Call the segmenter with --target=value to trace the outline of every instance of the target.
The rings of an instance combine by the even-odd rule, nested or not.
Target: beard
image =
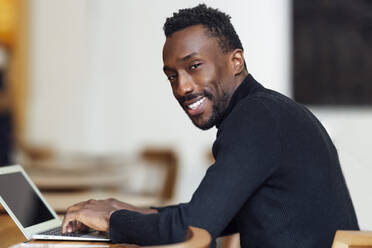
[[[198,94],[191,94],[179,99],[179,103],[183,106],[183,102],[187,100],[190,100],[200,96],[204,96],[212,102],[212,112],[209,118],[205,121],[201,121],[202,115],[199,116],[191,117],[190,118],[193,124],[197,127],[203,130],[207,130],[211,128],[221,121],[224,116],[224,114],[226,110],[229,99],[228,95],[224,92],[219,92],[222,93],[217,96],[218,92],[217,90],[216,95],[216,96],[207,91],[202,92],[204,93]],[[187,115],[187,111],[185,108],[184,110]]]
[[[191,120],[195,126],[203,130],[207,130],[211,128],[220,122],[220,121],[224,115],[225,109],[222,105],[223,105],[221,101],[220,102],[216,102],[212,107],[212,111],[211,115],[207,120],[207,121],[202,122],[198,122],[198,118],[201,118],[201,116],[199,117],[191,118]]]

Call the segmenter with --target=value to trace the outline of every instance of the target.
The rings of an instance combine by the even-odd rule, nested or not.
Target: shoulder
[[[276,122],[274,114],[272,113],[276,111],[271,107],[274,105],[269,102],[272,101],[268,95],[264,93],[256,93],[258,94],[251,95],[244,98],[239,101],[225,119],[224,119],[219,128],[221,131],[232,127],[236,128],[241,126],[241,127],[253,125],[260,122],[268,122],[272,123]]]
[[[283,121],[287,122],[295,117],[301,119],[309,117],[308,111],[305,106],[296,102],[288,97],[278,92],[264,88],[263,89],[246,96],[240,100],[221,124],[222,129],[233,124],[238,124],[242,125],[251,124],[255,122],[261,122],[268,121],[275,125],[279,130],[283,123]]]
[[[280,133],[278,125],[278,121],[273,113],[268,96],[260,94],[255,94],[243,98],[237,103],[229,114],[221,124],[218,130],[217,137],[213,146],[213,153],[216,159],[220,158],[220,154],[227,156],[232,154],[237,157],[243,158],[248,161],[248,159],[258,161],[271,158],[279,158],[281,148]],[[271,154],[268,158],[267,154]]]
[[[222,140],[230,144],[235,143],[244,144],[257,143],[257,142],[278,140],[279,136],[279,122],[274,114],[275,110],[270,107],[274,104],[270,104],[266,96],[261,94],[255,94],[241,99],[235,106],[219,127],[217,135],[217,143]]]

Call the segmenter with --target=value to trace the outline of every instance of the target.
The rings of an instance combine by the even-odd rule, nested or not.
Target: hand
[[[113,203],[113,199],[108,199],[106,200],[99,200],[101,201],[91,200],[87,201],[76,204],[68,208],[62,224],[62,232],[72,232],[83,229],[84,225],[100,231],[108,231],[109,225],[109,219],[111,215],[116,209]]]
[[[122,209],[139,212],[143,214],[157,213],[157,210],[152,209],[138,208],[132,205],[131,205],[112,198],[104,200],[91,200],[79,203],[72,206],[68,208],[62,224],[62,232],[72,232],[83,229],[87,226],[96,230],[108,232],[109,230],[109,222],[111,215],[114,211]]]

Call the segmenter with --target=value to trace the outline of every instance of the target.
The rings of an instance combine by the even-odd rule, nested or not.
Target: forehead
[[[181,30],[174,33],[166,39],[163,49],[163,60],[165,64],[168,61],[179,60],[191,54],[206,55],[211,55],[222,52],[219,46],[216,38],[209,36],[205,27],[201,25],[196,25]]]

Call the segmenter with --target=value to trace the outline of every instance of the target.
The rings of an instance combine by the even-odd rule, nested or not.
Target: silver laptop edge
[[[27,239],[42,239],[65,240],[73,240],[96,241],[111,241],[107,236],[98,234],[96,235],[89,234],[78,237],[46,235],[39,234],[46,231],[61,226],[61,221],[56,213],[47,202],[38,189],[28,176],[24,170],[20,165],[11,165],[13,166],[0,167],[0,175],[15,173],[20,172],[26,180],[29,185],[45,206],[52,216],[53,218],[49,220],[30,226],[24,227],[18,219],[16,215],[8,205],[0,194],[0,202],[9,215]]]

